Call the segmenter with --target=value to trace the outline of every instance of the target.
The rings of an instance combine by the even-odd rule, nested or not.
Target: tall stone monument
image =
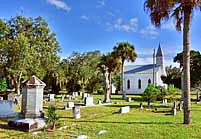
[[[31,131],[39,129],[45,126],[45,123],[46,119],[44,119],[43,106],[43,90],[46,85],[39,79],[35,76],[32,76],[30,79],[22,83],[22,101],[20,117],[9,120],[8,125],[12,127],[20,129],[26,131]]]

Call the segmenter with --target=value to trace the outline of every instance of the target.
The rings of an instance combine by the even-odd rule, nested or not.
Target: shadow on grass
[[[86,120],[82,120],[84,121],[78,121],[76,122],[87,123],[96,123],[111,124],[141,124],[150,125],[152,124],[155,125],[153,124],[158,125],[173,124],[177,124],[178,123],[170,122],[128,122],[114,121],[93,121],[87,120],[89,121]]]
[[[131,105],[127,104],[129,105],[125,104],[121,104],[123,105],[105,105],[105,107],[115,107],[120,108],[126,106],[130,106],[130,108],[134,108],[138,109],[141,107],[138,105]],[[153,107],[152,105],[150,109],[149,107],[150,111],[152,109],[165,108],[171,108],[167,106],[156,105],[158,106],[153,105]],[[142,106],[146,109],[148,109],[148,107],[146,106]]]

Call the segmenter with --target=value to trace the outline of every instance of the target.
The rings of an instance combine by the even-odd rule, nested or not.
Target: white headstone
[[[93,106],[94,105],[93,102],[93,97],[86,97],[84,101],[85,106]]]
[[[87,93],[83,93],[82,95],[82,99],[84,99],[89,96],[88,95]]]
[[[74,102],[68,102],[67,105],[68,108],[73,108],[74,106]]]
[[[80,119],[80,107],[78,106],[76,106],[72,108],[73,117],[76,119]]]
[[[63,102],[65,98],[65,95],[63,95],[61,96],[62,102]]]
[[[49,94],[49,100],[50,102],[55,101],[54,96],[55,98],[55,94]]]
[[[126,113],[130,112],[130,106],[124,106],[126,107],[121,107],[119,111],[121,113]]]
[[[176,109],[173,109],[173,115],[176,116]]]
[[[99,105],[103,104],[102,103],[101,99],[99,99],[98,102]]]
[[[127,102],[131,102],[132,100],[129,96],[127,99]]]
[[[143,107],[143,104],[141,102],[140,104],[140,108],[142,111]]]
[[[3,97],[0,97],[0,101],[3,100]]]
[[[13,101],[9,100],[1,100],[0,103],[0,117],[7,117],[14,114],[14,110],[13,112],[14,108],[14,104]]]

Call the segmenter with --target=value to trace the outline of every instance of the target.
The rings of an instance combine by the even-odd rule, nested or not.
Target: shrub
[[[104,94],[104,90],[102,89],[98,89],[97,92],[97,94],[101,95]]]
[[[7,89],[7,83],[5,78],[0,78],[0,91],[6,91]]]
[[[48,123],[51,124],[55,124],[58,120],[59,118],[56,112],[56,106],[52,105],[49,105],[48,108]]]
[[[142,96],[144,100],[148,102],[148,107],[150,107],[150,102],[154,101],[154,99],[155,101],[157,97],[160,93],[160,89],[159,89],[152,84],[149,84],[145,90]]]

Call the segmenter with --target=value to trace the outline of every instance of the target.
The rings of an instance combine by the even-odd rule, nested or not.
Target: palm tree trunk
[[[184,97],[184,124],[190,124],[192,123],[191,112],[191,102],[190,85],[190,59],[189,36],[190,24],[191,8],[186,8],[188,9],[184,10],[184,20],[183,37],[183,64],[184,78],[183,82],[184,88],[183,87]]]
[[[123,89],[123,85],[124,81],[123,83],[124,77],[124,60],[122,60],[121,74],[120,88],[122,95],[122,99],[125,100],[126,100],[126,95]]]

